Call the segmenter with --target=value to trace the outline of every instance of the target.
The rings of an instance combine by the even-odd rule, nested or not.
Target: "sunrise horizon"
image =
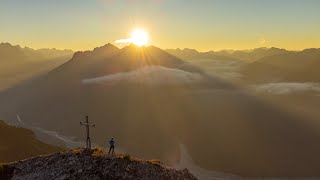
[[[0,23],[2,24],[0,42],[8,42],[37,49],[43,48],[71,49],[76,51],[92,49],[106,42],[115,42],[116,40],[128,38],[135,28],[143,28],[150,36],[150,44],[164,49],[181,48],[190,48],[203,51],[231,49],[235,50],[252,49],[259,47],[276,47],[291,50],[300,50],[320,47],[320,26],[319,21],[320,13],[317,9],[320,5],[320,1],[311,0],[303,1],[294,0],[289,2],[285,0],[277,1],[273,0],[268,2],[247,0],[241,1],[221,1],[217,0],[198,3],[178,0],[172,1],[146,1],[142,0],[134,1],[120,1],[96,0],[91,2],[79,1],[75,3],[71,2],[53,2],[32,0],[38,3],[23,2],[11,1],[1,2],[0,11],[0,16],[9,18],[1,18]],[[121,8],[121,12],[116,10]]]
[[[189,49],[195,50],[199,52],[207,52],[214,51],[212,52],[231,51],[250,51],[256,49],[262,49],[264,48],[269,49],[274,48],[279,49],[283,49],[289,51],[301,51],[309,49],[320,49],[320,47],[308,47],[300,49],[289,49],[280,47],[268,46],[259,46],[250,48],[242,49],[234,49],[230,48],[222,49],[216,49],[200,50],[196,48],[188,47],[181,47],[165,48],[153,45],[154,44],[149,44],[145,46],[147,47],[150,46],[154,46],[165,50],[168,49],[178,49],[182,50]],[[13,46],[18,46],[22,48],[30,48],[36,50],[47,49],[66,50],[70,50],[75,52],[82,51],[91,51],[96,48],[99,47],[101,47],[107,44],[111,44],[119,48],[120,49],[135,43],[130,43],[123,45],[113,42],[106,42],[102,44],[98,44],[95,46],[91,47],[87,49],[77,49],[67,48],[47,47],[39,47],[30,45],[30,46],[22,44],[17,44],[10,42],[0,42],[4,44],[7,43],[11,44]]]

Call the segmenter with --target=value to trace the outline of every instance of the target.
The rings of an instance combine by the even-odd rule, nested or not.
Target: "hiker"
[[[109,142],[110,148],[108,153],[108,157],[112,149],[112,156],[114,154],[115,142],[113,137],[111,137],[111,140]]]

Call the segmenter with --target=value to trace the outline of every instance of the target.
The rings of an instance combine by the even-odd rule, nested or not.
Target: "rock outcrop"
[[[99,148],[95,148],[94,150],[89,151],[81,149],[70,150],[45,156],[36,157],[26,160],[9,163],[6,172],[10,172],[13,174],[5,175],[15,180],[26,179],[88,179],[92,180],[97,179],[154,179],[152,180],[161,179],[172,179],[177,180],[181,179],[184,180],[188,179],[192,180],[196,179],[187,169],[179,170],[167,167],[158,161],[154,160],[147,161],[134,158],[132,158],[128,155],[122,155],[124,154],[116,155],[111,158],[107,157],[105,151]]]

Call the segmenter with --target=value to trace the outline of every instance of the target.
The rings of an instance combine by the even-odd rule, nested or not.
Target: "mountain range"
[[[84,129],[78,125],[84,116],[88,115],[90,121],[96,123],[96,127],[91,131],[93,140],[96,144],[104,146],[108,138],[112,136],[116,138],[118,148],[135,156],[160,159],[169,165],[179,162],[180,144],[185,145],[194,162],[201,167],[208,169],[255,177],[289,177],[319,176],[320,159],[315,155],[320,149],[318,142],[320,133],[307,125],[311,120],[305,117],[294,116],[258,98],[218,77],[212,76],[205,70],[191,63],[197,59],[185,60],[153,46],[140,48],[132,45],[120,49],[110,44],[88,51],[75,53],[71,59],[58,67],[35,80],[4,92],[0,96],[0,117],[18,123],[15,115],[20,114],[21,121],[29,127],[40,127],[49,131],[54,131],[67,137],[74,141],[84,141]],[[224,56],[225,60],[244,62],[239,68],[249,68],[250,64],[257,63],[265,58],[293,53],[278,49],[263,49],[251,52],[245,52],[236,59],[233,54],[229,56]],[[192,50],[185,57],[194,56]],[[299,59],[308,55],[304,54]]]
[[[272,47],[274,48],[259,48],[251,50],[241,51],[219,51],[199,52],[193,49],[167,49],[166,51],[204,70],[211,75],[228,80],[235,79],[247,84],[248,83],[263,83],[286,82],[320,82],[318,68],[320,64],[320,49],[313,48],[300,51],[291,51]]]
[[[320,66],[320,49],[306,49],[302,51],[292,52],[286,52],[286,53],[269,56],[264,57],[259,60],[244,66],[241,72],[245,76],[245,80],[251,82],[259,83],[268,82],[320,82],[320,73],[318,69]]]
[[[9,43],[0,43],[0,64],[1,68],[0,77],[1,84],[0,85],[0,91],[7,89],[22,82],[49,71],[53,69],[59,65],[65,62],[71,58],[73,54],[73,51],[69,50],[43,49],[35,50],[27,47],[23,48],[19,46],[14,46]]]
[[[203,59],[212,59],[227,60],[231,60],[235,59],[252,62],[268,56],[283,54],[288,52],[290,52],[286,50],[273,47],[271,48],[258,48],[250,50],[229,50],[216,51],[200,52],[194,49],[187,49],[189,48],[181,49],[166,49],[167,52],[176,56],[182,59],[188,60]]]

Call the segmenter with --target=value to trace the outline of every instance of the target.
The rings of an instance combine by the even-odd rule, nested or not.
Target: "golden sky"
[[[16,45],[27,46],[34,48],[52,48],[82,50],[89,50],[107,43],[112,43],[116,40],[129,37],[131,32],[136,28],[142,28],[150,34],[150,44],[163,48],[194,48],[201,51],[229,49],[250,49],[258,47],[276,47],[296,50],[313,47],[320,47],[320,1],[316,0],[240,0],[108,0],[71,0],[67,1],[35,0],[12,0],[10,1],[0,1],[0,42],[8,42]]]

